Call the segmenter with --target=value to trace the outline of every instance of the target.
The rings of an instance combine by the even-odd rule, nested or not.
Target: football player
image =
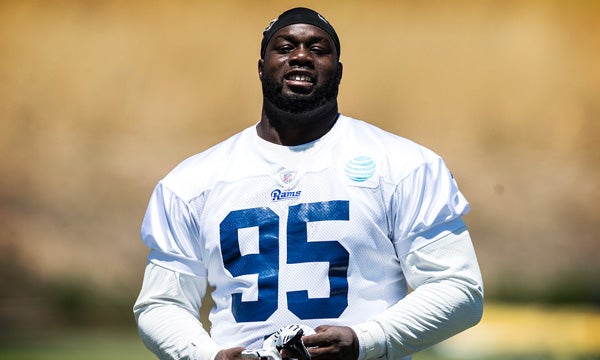
[[[293,336],[291,346],[267,347],[267,354],[286,357],[285,351],[296,349],[296,356],[317,359],[410,359],[410,355],[475,325],[481,319],[483,306],[483,283],[470,236],[462,218],[470,207],[443,160],[427,148],[339,112],[337,97],[342,76],[341,47],[337,33],[325,18],[311,9],[295,8],[284,12],[264,30],[258,67],[264,100],[259,122],[203,152],[185,160],[161,180],[153,191],[140,231],[149,254],[141,291],[134,308],[141,337],[148,348],[162,359],[187,359],[216,360],[262,357],[258,350],[265,349],[263,338],[295,323],[315,331]],[[200,324],[199,315],[208,286],[213,287],[209,324]]]

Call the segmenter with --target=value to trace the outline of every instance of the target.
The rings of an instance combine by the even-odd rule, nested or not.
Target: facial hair
[[[313,113],[321,107],[330,107],[330,103],[336,103],[339,87],[339,83],[335,81],[331,81],[326,85],[317,87],[312,94],[283,94],[283,84],[274,81],[267,77],[263,77],[261,80],[264,99],[268,101],[272,105],[279,110],[286,113],[297,115],[304,113]]]

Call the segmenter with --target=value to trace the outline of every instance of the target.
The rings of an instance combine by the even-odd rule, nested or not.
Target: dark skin
[[[273,35],[266,49],[265,58],[258,61],[258,71],[263,87],[263,103],[261,120],[257,126],[257,133],[261,138],[277,144],[289,146],[299,145],[318,139],[328,132],[335,123],[338,115],[337,89],[342,77],[342,65],[338,60],[337,51],[329,35],[323,30],[315,26],[306,24],[295,24],[283,28]],[[300,109],[285,108],[287,101],[293,104],[307,104]],[[265,83],[280,87],[273,94],[265,89]],[[278,104],[276,99],[281,99],[284,104]]]
[[[293,24],[277,31],[267,45],[265,56],[258,63],[258,71],[263,87],[263,104],[260,122],[256,126],[257,134],[265,140],[279,145],[292,146],[303,144],[319,139],[331,129],[337,120],[338,116],[337,89],[342,77],[342,65],[331,37],[323,30],[315,26],[306,24]],[[357,336],[350,327],[322,325],[315,329],[316,333],[302,338],[312,358],[316,360],[338,359],[353,360],[358,358],[359,347]],[[220,351],[216,356],[215,360],[241,359],[242,346]],[[296,357],[284,350],[281,355],[285,358]]]

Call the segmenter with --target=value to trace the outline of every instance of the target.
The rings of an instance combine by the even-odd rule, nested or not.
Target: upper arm
[[[142,288],[134,307],[134,314],[138,319],[140,314],[155,307],[163,305],[174,305],[185,310],[198,319],[203,297],[206,294],[207,282],[206,278],[176,272],[162,267],[152,263],[148,263],[145,270]]]
[[[163,184],[161,183],[155,188],[151,197],[142,223],[141,236],[144,243],[150,250],[148,261],[179,273],[201,276],[206,276],[206,271],[202,257],[202,245],[199,228],[193,212],[185,201]]]
[[[483,298],[483,282],[476,254],[468,230],[460,218],[450,223],[441,225],[419,236],[428,237],[425,241],[426,245],[415,249],[401,257],[401,262],[405,276],[410,287],[414,289],[426,284],[444,281],[454,282],[457,287],[462,287],[474,296]]]

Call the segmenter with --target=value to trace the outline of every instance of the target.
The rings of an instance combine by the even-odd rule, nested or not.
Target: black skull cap
[[[340,42],[336,32],[329,22],[324,17],[314,10],[302,7],[297,7],[284,12],[276,19],[272,20],[263,32],[263,37],[261,43],[261,50],[260,54],[262,59],[264,59],[266,48],[273,35],[279,30],[287,26],[294,24],[309,24],[320,28],[329,34],[334,43],[339,60],[340,54]]]

